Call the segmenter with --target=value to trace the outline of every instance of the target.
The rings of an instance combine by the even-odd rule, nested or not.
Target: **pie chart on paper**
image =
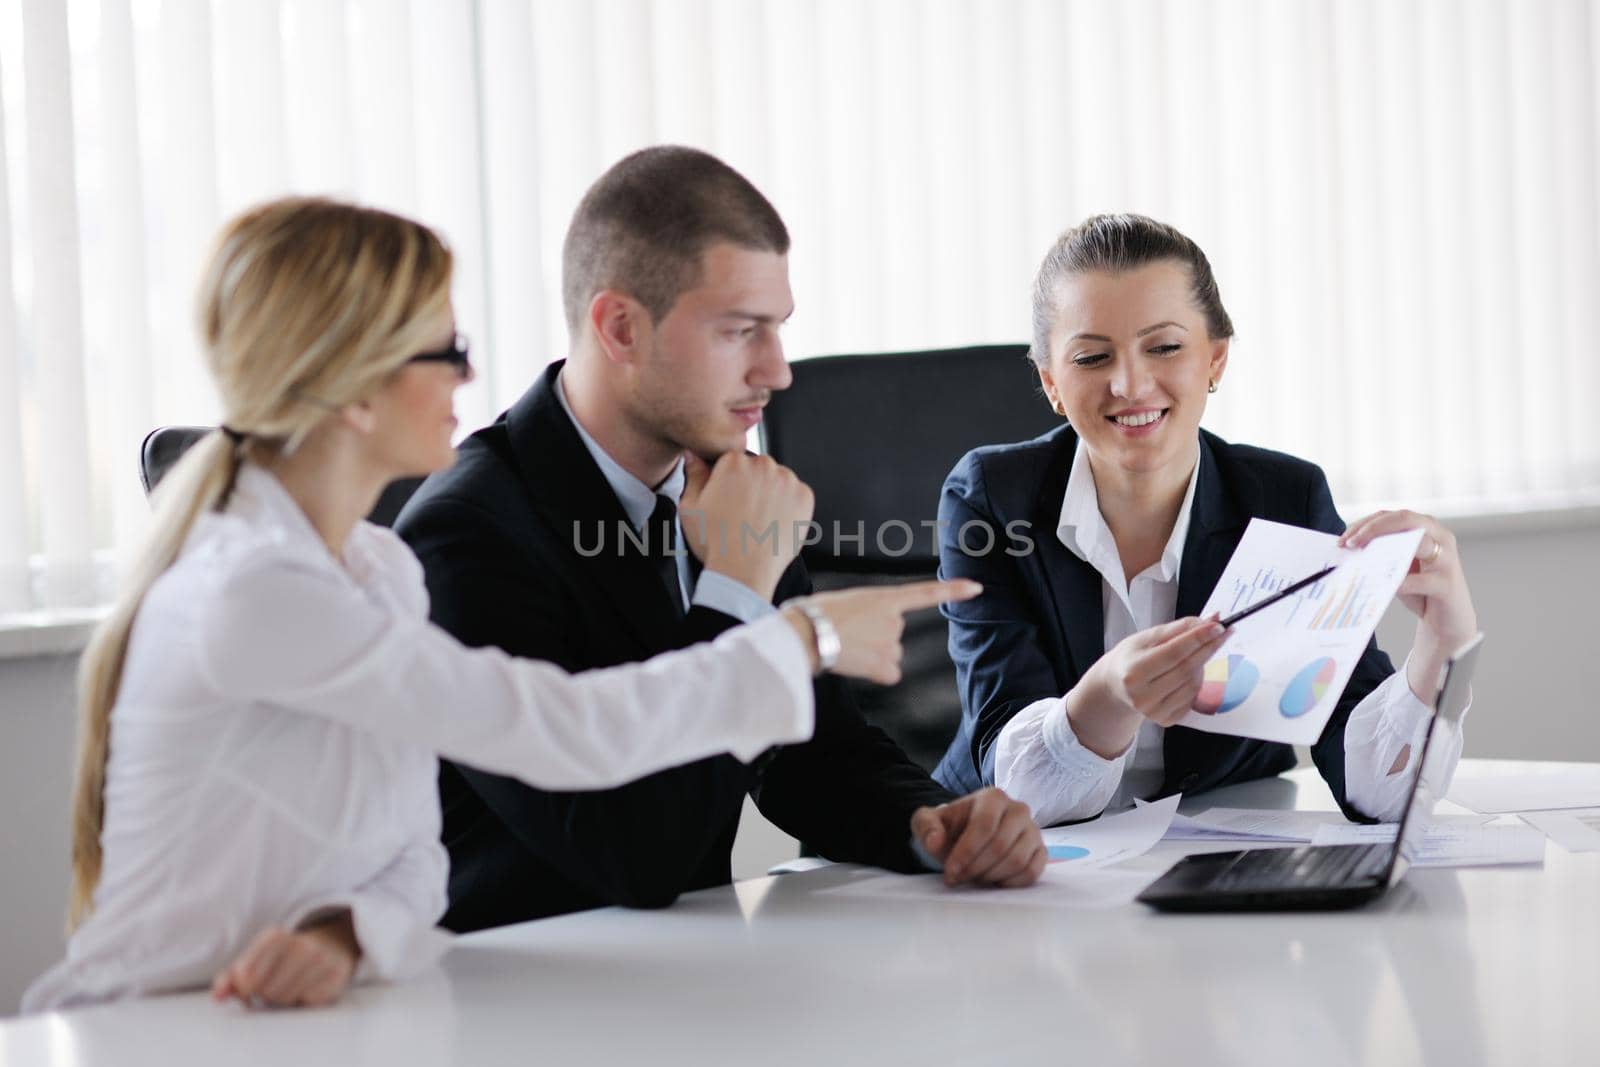
[[[1053,845],[1048,847],[1048,860],[1053,863],[1084,858],[1090,854],[1089,850],[1078,846],[1068,845]]]
[[[1332,684],[1338,666],[1332,658],[1322,657],[1311,662],[1296,673],[1287,686],[1279,702],[1280,713],[1287,718],[1297,718],[1311,711],[1322,699]]]
[[[1193,706],[1194,710],[1203,714],[1213,715],[1229,711],[1243,703],[1255,689],[1260,677],[1259,669],[1242,655],[1230,654],[1212,659],[1204,667],[1203,682]]]

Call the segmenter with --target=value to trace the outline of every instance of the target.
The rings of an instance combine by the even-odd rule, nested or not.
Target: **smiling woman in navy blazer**
[[[1139,215],[1094,216],[1061,236],[1041,265],[1034,287],[1032,353],[1045,395],[1068,424],[1029,442],[980,448],[963,457],[946,480],[940,506],[942,575],[982,581],[981,597],[945,608],[963,702],[963,720],[934,777],[957,793],[994,783],[1030,805],[1040,825],[1091,817],[1141,798],[1195,792],[1278,773],[1296,764],[1289,745],[1206,733],[1174,725],[1196,702],[1204,666],[1227,636],[1214,618],[1195,618],[1252,517],[1335,533],[1357,549],[1376,536],[1421,527],[1425,532],[1399,597],[1420,618],[1411,654],[1400,672],[1370,643],[1312,754],[1345,814],[1362,821],[1398,818],[1411,776],[1402,773],[1420,744],[1443,661],[1478,628],[1455,540],[1434,518],[1406,511],[1377,512],[1345,529],[1320,468],[1288,455],[1227,442],[1198,428],[1207,400],[1222,380],[1233,330],[1204,252],[1177,230]],[[1460,755],[1459,733],[1448,763]]]

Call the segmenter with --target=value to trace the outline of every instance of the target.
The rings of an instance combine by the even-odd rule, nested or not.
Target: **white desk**
[[[166,997],[0,1024],[0,1064],[13,1065],[358,1064],[393,1067],[411,1064],[788,1063],[1205,1064],[1596,1064],[1600,1055],[1600,854],[1570,854],[1551,843],[1543,869],[1413,870],[1397,889],[1362,911],[1323,914],[1166,916],[1135,905],[1106,912],[843,899],[815,892],[844,878],[845,868],[750,881],[690,895],[665,912],[595,911],[464,937],[437,974],[406,986],[357,989],[333,1010],[253,1014],[212,1005],[201,995]],[[1186,806],[1332,807],[1313,771],[1220,791]],[[1155,872],[1186,849],[1168,842],[1137,862]]]

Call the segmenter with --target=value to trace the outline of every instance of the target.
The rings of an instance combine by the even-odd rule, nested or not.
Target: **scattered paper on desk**
[[[1050,868],[1034,886],[1020,889],[977,887],[946,887],[938,874],[908,875],[864,872],[856,879],[817,892],[857,898],[900,901],[951,902],[993,908],[1106,909],[1130,904],[1140,892],[1160,875],[1160,871],[1145,871],[1114,868],[1082,868],[1069,880],[1052,878]]]
[[[1513,767],[1465,766],[1459,769],[1448,792],[1448,799],[1479,812],[1488,813],[1503,813],[1600,807],[1600,764],[1548,763],[1539,765],[1520,764]]]
[[[1329,824],[1346,824],[1344,816],[1340,812],[1215,808],[1192,816],[1176,815],[1166,836],[1168,840],[1292,842],[1297,843],[1309,842],[1318,826]]]
[[[1045,829],[1041,835],[1050,853],[1045,877],[1056,871],[1065,878],[1080,869],[1105,867],[1148,852],[1166,833],[1174,817],[1181,797],[1177,794],[1152,802],[1140,802],[1132,810],[1082,823]]]
[[[1052,857],[1038,883],[1025,889],[947,888],[937,874],[911,875],[865,873],[859,878],[818,892],[848,896],[896,899],[936,897],[989,906],[1094,908],[1115,907],[1132,901],[1136,894],[1157,877],[1160,872],[1106,870],[1110,866],[1145,853],[1164,837],[1180,799],[1176,794],[1113,816],[1107,816],[1085,823],[1042,830],[1042,837]]]
[[[802,856],[769,867],[765,874],[773,876],[796,873],[802,873],[834,866],[835,862],[818,856]]]
[[[1310,843],[1319,828],[1325,826],[1343,827],[1351,825],[1340,812],[1259,809],[1214,808],[1192,816],[1176,815],[1167,834],[1166,840],[1257,842],[1264,843]],[[1487,823],[1493,816],[1476,814],[1466,815],[1434,815],[1436,821],[1472,826]]]
[[[1589,852],[1600,851],[1600,808],[1565,811],[1551,811],[1521,814],[1520,818],[1540,831],[1569,852]]]
[[[1337,570],[1302,590],[1240,621],[1216,656],[1206,664],[1199,699],[1180,724],[1207,732],[1307,745],[1319,738],[1374,630],[1406,574],[1422,536],[1420,529],[1379,537],[1360,550],[1337,548],[1336,536],[1253,518],[1201,613],[1230,615],[1333,563]]]
[[[1474,825],[1461,821],[1430,823],[1426,828],[1418,855],[1412,861],[1418,867],[1452,867],[1539,864],[1543,862],[1545,844],[1543,835],[1523,826],[1513,825]],[[1310,842],[1314,845],[1330,845],[1390,843],[1395,839],[1396,824],[1325,826],[1318,829]]]

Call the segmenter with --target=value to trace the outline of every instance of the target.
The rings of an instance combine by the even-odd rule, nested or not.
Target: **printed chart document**
[[[1551,811],[1522,814],[1521,819],[1537,829],[1569,852],[1589,852],[1600,851],[1600,807],[1568,811]]]
[[[1527,827],[1518,825],[1474,825],[1460,821],[1430,823],[1426,826],[1420,850],[1413,863],[1418,867],[1451,867],[1543,864],[1545,844],[1543,835]],[[1395,839],[1396,824],[1359,825],[1349,824],[1344,826],[1325,826],[1318,829],[1312,839],[1312,845],[1330,845],[1388,843]]]
[[[1201,613],[1229,616],[1332,564],[1338,569],[1310,586],[1238,622],[1224,645],[1204,669],[1204,682],[1194,709],[1181,720],[1182,725],[1208,732],[1305,745],[1317,741],[1373,631],[1407,573],[1422,535],[1418,529],[1377,538],[1361,550],[1336,548],[1336,536],[1253,518]]]
[[[1483,764],[1460,768],[1448,791],[1448,799],[1482,813],[1499,813],[1600,807],[1600,765],[1573,763],[1549,763],[1536,766],[1498,767]]]
[[[1041,835],[1049,852],[1050,863],[1047,867],[1046,878],[1055,873],[1067,878],[1080,869],[1105,867],[1145,853],[1164,837],[1174,817],[1181,795],[1175,794],[1153,802],[1139,802],[1132,810],[1082,823],[1045,829]]]
[[[1041,832],[1051,858],[1037,884],[1021,890],[945,887],[937,874],[911,876],[865,871],[855,880],[819,891],[847,896],[892,899],[941,899],[1001,907],[1112,907],[1126,904],[1159,875],[1159,871],[1125,871],[1106,868],[1149,851],[1166,833],[1181,797],[1174,795],[1124,812],[1077,825],[1049,828]]]

